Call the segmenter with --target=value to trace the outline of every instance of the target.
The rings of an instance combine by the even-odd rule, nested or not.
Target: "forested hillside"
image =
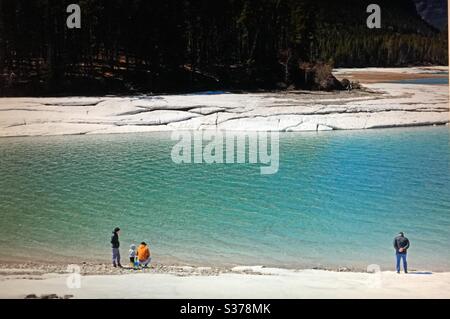
[[[66,24],[66,6],[75,1],[49,0],[0,0],[0,94],[79,94],[186,91],[221,88],[244,89],[287,87],[291,85],[301,86],[304,69],[313,68],[319,61],[339,67],[398,66],[425,64],[447,64],[447,33],[436,30],[420,18],[412,0],[377,0],[382,9],[382,29],[368,29],[366,7],[373,1],[357,0],[328,1],[320,0],[82,0],[78,2],[82,9],[81,29],[67,29]]]
[[[418,13],[427,21],[432,25],[441,30],[445,28],[448,24],[447,9],[448,11],[447,4],[447,0],[414,0]]]

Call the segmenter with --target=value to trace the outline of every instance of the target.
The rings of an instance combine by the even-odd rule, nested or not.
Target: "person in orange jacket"
[[[151,261],[151,253],[148,245],[144,242],[142,242],[138,248],[137,255],[139,261],[139,265],[144,266],[142,267],[147,267],[148,265]]]

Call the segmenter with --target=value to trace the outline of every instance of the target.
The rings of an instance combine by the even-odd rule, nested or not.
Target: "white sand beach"
[[[448,86],[444,85],[389,83],[378,82],[387,79],[386,74],[410,78],[440,76],[448,67],[437,68],[361,69],[344,69],[335,71],[339,79],[347,77],[353,80],[362,80],[364,90],[329,92],[294,91],[235,94],[219,94],[205,95],[199,94],[121,97],[72,97],[50,98],[0,98],[0,137],[78,134],[98,134],[192,129],[219,129],[249,131],[297,131],[342,130],[428,125],[443,125],[449,122]],[[381,79],[377,75],[382,74]]]
[[[413,272],[409,274],[397,274],[393,272],[370,273],[329,271],[323,270],[290,270],[256,267],[238,267],[227,273],[201,275],[201,271],[180,272],[176,274],[153,273],[151,269],[144,273],[109,275],[89,275],[81,277],[80,288],[67,288],[68,274],[55,274],[33,275],[17,272],[10,275],[4,273],[0,278],[0,298],[24,298],[31,294],[41,297],[47,295],[55,294],[60,297],[73,298],[229,298],[267,298],[271,299],[284,298],[436,298],[450,298],[450,273]]]

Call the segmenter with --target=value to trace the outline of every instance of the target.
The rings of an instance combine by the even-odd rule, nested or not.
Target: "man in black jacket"
[[[112,262],[114,267],[122,267],[121,263],[120,262],[120,251],[119,249],[120,245],[119,238],[120,228],[118,227],[116,227],[113,232],[113,234],[111,238],[112,250]]]
[[[400,232],[397,237],[395,237],[393,244],[396,251],[396,267],[397,273],[400,273],[400,261],[403,260],[403,264],[404,272],[407,273],[407,249],[409,248],[410,244],[409,240],[405,237],[403,232]]]

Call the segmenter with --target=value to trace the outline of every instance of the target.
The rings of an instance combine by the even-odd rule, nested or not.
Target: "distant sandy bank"
[[[236,94],[200,94],[116,97],[73,97],[51,98],[0,98],[0,137],[99,134],[185,130],[277,131],[283,132],[368,129],[394,127],[433,125],[443,125],[449,123],[448,87],[443,85],[395,83],[381,83],[387,80],[412,79],[420,77],[443,77],[442,73],[447,71],[448,67],[432,67],[428,68],[410,68],[388,69],[371,68],[363,69],[339,69],[335,72],[338,78],[348,77],[363,82],[364,90],[330,92],[306,91],[269,92]]]
[[[396,81],[429,78],[447,78],[449,74],[443,74],[448,71],[448,67],[444,66],[431,66],[429,67],[396,68],[365,68],[359,69],[345,68],[337,69],[332,73],[340,80],[346,78],[352,81],[357,81],[361,83],[378,83]]]

